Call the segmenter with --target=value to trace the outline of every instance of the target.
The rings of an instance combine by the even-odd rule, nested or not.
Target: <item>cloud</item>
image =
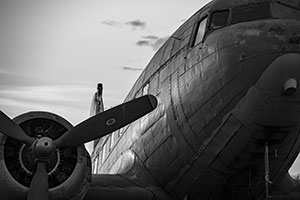
[[[101,23],[105,25],[112,26],[116,26],[120,25],[120,23],[113,20],[108,20],[106,21],[102,21]]]
[[[155,40],[159,38],[158,36],[153,35],[149,35],[147,36],[143,36],[143,38],[148,39]]]
[[[112,20],[104,20],[106,21],[102,21],[101,23],[108,26],[128,26],[132,28],[134,30],[139,29],[143,30],[146,26],[146,22],[144,22],[140,20],[134,20],[126,22],[120,22]]]
[[[140,68],[128,67],[124,67],[121,69],[125,70],[134,71],[142,71],[143,69],[144,68]]]
[[[7,89],[0,89],[0,98],[2,97],[2,105],[8,104],[9,105],[12,101],[16,101],[24,103],[25,107],[28,107],[36,105],[45,105],[45,107],[49,107],[51,105],[59,105],[63,106],[67,109],[69,107],[81,107],[82,105],[80,95],[88,95],[88,88],[83,86],[75,85],[59,85],[47,86],[29,86],[11,87],[7,87]]]
[[[27,86],[12,86],[6,85],[6,88],[0,88],[0,100],[2,109],[6,110],[6,113],[10,116],[16,116],[22,113],[30,111],[45,111],[52,112],[64,117],[68,116],[67,118],[68,120],[72,119],[72,123],[76,124],[82,120],[82,118],[87,118],[90,101],[92,93],[89,87],[84,85],[76,84],[77,85],[53,84],[55,85]]]
[[[140,40],[137,42],[136,43],[137,46],[149,46],[155,51],[159,49],[162,45],[168,38],[168,36],[166,37],[160,37],[152,35],[148,35],[150,36],[143,36],[143,40]]]
[[[147,46],[151,45],[149,41],[144,40],[140,40],[135,44],[138,46]]]
[[[60,108],[58,109],[65,112],[68,110],[85,110],[89,102],[85,102],[85,100],[81,97],[91,96],[91,91],[90,87],[87,83],[79,82],[72,82],[64,81],[58,82],[44,78],[31,76],[23,76],[15,74],[6,74],[0,73],[0,98],[1,106],[8,108],[15,109],[9,112],[15,115],[21,112],[19,111],[32,110],[49,110],[53,107]]]
[[[132,21],[126,22],[125,24],[129,26],[130,26],[135,29],[135,28],[139,28],[144,29],[146,26],[146,22],[143,22],[139,20],[134,20]]]

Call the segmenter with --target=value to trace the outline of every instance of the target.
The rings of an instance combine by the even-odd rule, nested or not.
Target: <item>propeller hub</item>
[[[41,158],[41,159],[50,157],[53,152],[55,151],[55,147],[54,143],[52,139],[48,137],[39,138],[34,147],[34,153],[37,158]]]

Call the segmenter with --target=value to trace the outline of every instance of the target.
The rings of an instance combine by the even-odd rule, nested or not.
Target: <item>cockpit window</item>
[[[196,27],[197,31],[196,35],[195,35],[193,40],[192,43],[191,47],[192,47],[199,43],[203,40],[205,34],[207,19],[207,17],[204,18],[198,22]]]
[[[211,18],[209,29],[211,30],[221,28],[226,26],[227,24],[229,14],[229,10],[224,10],[222,11],[217,11],[212,13]]]
[[[244,22],[259,20],[269,18],[271,18],[271,12],[269,3],[265,3],[263,4],[253,5],[246,7],[238,8],[234,9],[232,15],[232,19],[231,24],[234,24]]]
[[[278,3],[274,4],[274,13],[275,17],[282,19],[295,19],[300,20],[300,8],[287,4],[280,2],[276,2]]]

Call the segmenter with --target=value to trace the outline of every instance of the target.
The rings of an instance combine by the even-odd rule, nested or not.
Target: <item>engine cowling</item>
[[[49,194],[51,200],[79,200],[83,199],[87,191],[91,181],[91,159],[83,144],[77,147],[61,148],[56,149],[47,163],[47,170],[49,186]],[[12,138],[6,136],[0,133],[0,189],[1,199],[25,200],[29,189],[30,183],[36,167],[34,158],[31,152],[30,147]],[[46,112],[30,112],[21,115],[13,119],[26,133],[29,137],[49,137],[54,140],[62,136],[65,132],[73,127],[68,121],[61,117],[52,113]]]

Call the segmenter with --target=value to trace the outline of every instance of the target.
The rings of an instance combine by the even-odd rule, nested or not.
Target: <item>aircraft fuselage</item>
[[[127,173],[131,170],[140,171],[135,166],[140,165],[157,184],[163,188],[172,196],[178,199],[188,198],[197,200],[199,196],[203,199],[232,199],[263,198],[265,191],[265,177],[266,173],[265,148],[268,147],[268,154],[270,173],[268,178],[273,182],[278,183],[287,172],[298,154],[300,146],[299,129],[299,111],[300,95],[297,91],[291,95],[284,94],[284,85],[288,79],[300,80],[300,73],[296,66],[300,67],[300,54],[299,41],[300,21],[295,19],[277,19],[273,18],[240,23],[235,24],[207,32],[202,42],[191,45],[196,22],[205,16],[208,6],[193,16],[173,34],[182,41],[170,37],[164,46],[159,50],[135,84],[126,100],[134,98],[146,93],[154,94],[159,101],[158,108],[148,115],[113,134],[98,144],[98,149],[107,148],[106,155],[94,153],[94,159],[102,156],[102,163],[94,167],[96,173]],[[119,160],[127,157],[129,162]],[[270,192],[276,189],[270,187]],[[180,49],[175,53],[174,48]],[[124,168],[127,163],[128,167]]]

